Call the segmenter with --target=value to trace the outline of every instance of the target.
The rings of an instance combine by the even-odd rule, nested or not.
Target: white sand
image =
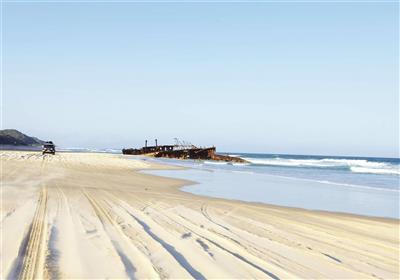
[[[154,165],[106,154],[60,153],[43,157],[40,153],[1,151],[2,170],[1,241],[1,278],[87,278],[260,278],[334,278],[363,279],[374,278],[399,279],[399,222],[394,220],[304,210],[200,197],[179,191],[182,181],[142,174],[135,171],[139,169],[154,168]]]

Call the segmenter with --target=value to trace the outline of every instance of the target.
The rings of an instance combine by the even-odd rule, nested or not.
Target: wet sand
[[[1,151],[1,235],[1,278],[17,279],[70,278],[197,278],[241,278],[277,279],[298,278],[330,278],[367,279],[372,278],[399,279],[399,221],[395,220],[306,210],[209,198],[182,192],[178,188],[189,182],[139,173],[140,169],[170,168],[140,161],[128,160],[116,155],[105,154],[65,153],[43,156],[37,152]]]

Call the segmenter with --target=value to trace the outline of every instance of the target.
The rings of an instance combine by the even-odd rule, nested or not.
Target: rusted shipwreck
[[[241,158],[218,154],[216,152],[216,147],[197,147],[193,145],[182,144],[168,145],[158,145],[157,140],[155,140],[155,146],[148,146],[146,139],[144,147],[137,149],[130,148],[122,150],[122,153],[128,155],[147,155],[157,157],[171,158],[184,159],[207,160],[211,160],[231,162],[240,163],[247,163],[247,161]]]

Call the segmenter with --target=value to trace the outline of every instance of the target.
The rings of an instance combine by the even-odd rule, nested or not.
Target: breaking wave
[[[396,175],[400,175],[400,166],[395,164],[391,164],[383,162],[370,161],[363,159],[336,159],[332,158],[314,159],[301,159],[273,158],[249,158],[243,158],[255,165],[277,166],[286,167],[320,168],[339,169],[347,169],[355,173],[368,173],[377,174]]]
[[[400,169],[398,168],[379,168],[381,169],[375,168],[356,167],[350,167],[350,170],[355,173],[364,173],[381,174],[396,175],[400,175]]]

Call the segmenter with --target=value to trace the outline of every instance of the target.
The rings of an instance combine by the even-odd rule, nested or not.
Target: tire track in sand
[[[111,242],[121,261],[125,269],[125,271],[129,279],[136,279],[135,274],[138,270],[136,268],[126,255],[124,254],[122,246],[118,243],[116,239],[112,238],[113,235],[112,230],[108,225],[110,225],[115,228],[115,225],[112,218],[95,200],[94,198],[89,195],[86,191],[82,192],[90,203],[97,216],[102,224],[105,231],[109,237]]]
[[[281,279],[277,275],[267,270],[262,266],[250,260],[255,258],[258,259],[258,257],[254,255],[247,251],[245,247],[240,243],[235,245],[235,246],[239,245],[244,248],[247,254],[246,256],[239,253],[235,252],[235,249],[226,247],[226,245],[219,244],[217,240],[214,241],[199,232],[204,232],[204,229],[199,229],[195,230],[187,224],[186,225],[178,221],[180,217],[178,216],[173,219],[164,213],[160,212],[159,211],[159,215],[164,217],[172,222],[176,224],[180,227],[185,229],[189,232],[195,236],[208,242],[213,245],[217,248],[234,257],[238,260],[250,266],[266,275],[268,279],[269,278],[276,280]],[[201,210],[203,215],[206,219],[215,224],[204,210],[203,206]],[[125,208],[126,211],[132,215],[129,210]],[[259,259],[260,261],[265,262],[263,259]],[[121,201],[121,206],[124,203]],[[227,227],[226,229],[230,231]],[[222,225],[216,224],[220,226]],[[225,238],[228,236],[224,236]]]
[[[43,239],[45,238],[46,226],[47,193],[46,187],[42,187],[38,200],[38,202],[32,222],[26,235],[21,243],[17,257],[14,262],[11,270],[7,278],[8,279],[30,279],[43,278],[42,272],[44,256],[43,245],[47,243]]]
[[[126,203],[119,199],[109,192],[106,192],[109,196],[110,203],[112,201],[117,205],[131,217],[142,229],[149,237],[163,248],[164,248],[169,255],[188,273],[195,279],[206,279],[206,277],[199,271],[194,268],[189,262],[183,254],[178,251],[175,247],[167,242],[161,238],[142,220],[137,216],[132,214],[132,212],[127,209],[125,205]],[[123,231],[122,232],[124,235],[128,234]]]

